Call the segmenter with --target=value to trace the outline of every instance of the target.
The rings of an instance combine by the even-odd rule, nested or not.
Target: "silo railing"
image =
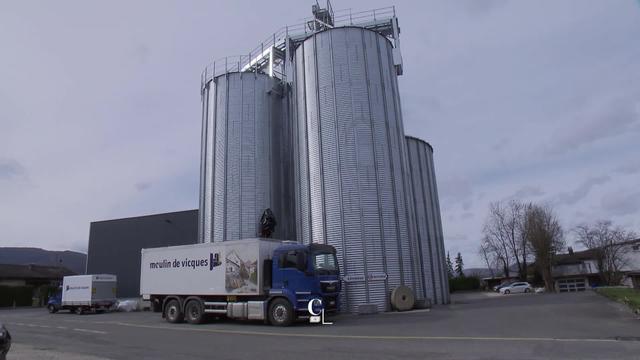
[[[312,17],[308,17],[300,24],[286,26],[273,33],[245,55],[228,56],[216,59],[206,66],[201,75],[201,89],[212,79],[225,73],[246,71],[247,72],[264,72],[265,66],[269,65],[270,75],[284,80],[284,59],[287,49],[287,45],[294,46],[318,30],[309,29],[307,22],[316,20]],[[350,9],[338,10],[334,11],[333,27],[358,26],[377,31],[386,36],[392,36],[392,20],[396,15],[394,6],[362,11],[353,13]]]

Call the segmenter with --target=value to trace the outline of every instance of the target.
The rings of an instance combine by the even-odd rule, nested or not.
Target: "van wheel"
[[[187,304],[185,308],[185,318],[188,323],[193,324],[201,324],[204,320],[204,308],[202,302],[199,300],[193,299],[195,300],[190,300]]]
[[[56,305],[51,304],[50,305],[49,304],[47,308],[50,314],[51,312],[52,314],[57,312],[58,311],[56,307],[54,306]]]
[[[281,298],[276,298],[270,303],[269,310],[269,320],[272,325],[277,326],[289,326],[293,321],[294,316],[292,307],[288,300]]]
[[[178,301],[174,299],[175,300],[170,300],[167,304],[165,308],[165,317],[169,323],[181,323],[184,319],[184,315],[180,309],[180,305]]]

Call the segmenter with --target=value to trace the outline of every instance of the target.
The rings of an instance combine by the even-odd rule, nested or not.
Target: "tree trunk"
[[[542,271],[543,277],[545,284],[545,288],[547,292],[555,292],[555,288],[552,274],[550,266],[544,266],[543,270]]]

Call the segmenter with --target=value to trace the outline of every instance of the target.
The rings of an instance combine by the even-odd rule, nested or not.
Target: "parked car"
[[[527,293],[532,292],[533,289],[532,289],[531,285],[527,282],[516,282],[504,287],[503,287],[499,290],[501,294],[520,293]]]
[[[495,292],[499,292],[501,288],[508,286],[514,283],[512,282],[504,282],[506,283],[499,284],[493,287],[493,289]]]
[[[0,323],[0,360],[5,360],[6,356],[10,349],[11,345],[11,336],[9,332],[4,325]]]

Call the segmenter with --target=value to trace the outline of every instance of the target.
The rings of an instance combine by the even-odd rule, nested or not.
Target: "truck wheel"
[[[84,310],[83,307],[76,307],[74,310],[77,315],[82,315],[84,314]]]
[[[275,326],[289,326],[293,321],[294,316],[292,307],[288,300],[281,298],[276,298],[270,303],[268,316],[271,324]]]
[[[181,323],[184,319],[184,315],[180,309],[180,305],[178,301],[174,299],[175,300],[170,300],[167,304],[165,308],[165,317],[169,323]]]
[[[58,310],[55,305],[51,304],[47,306],[49,313],[53,313],[52,314],[57,312]]]
[[[185,308],[185,318],[188,323],[193,324],[201,324],[204,319],[204,309],[202,301],[193,299],[195,300],[190,300],[187,304]]]

